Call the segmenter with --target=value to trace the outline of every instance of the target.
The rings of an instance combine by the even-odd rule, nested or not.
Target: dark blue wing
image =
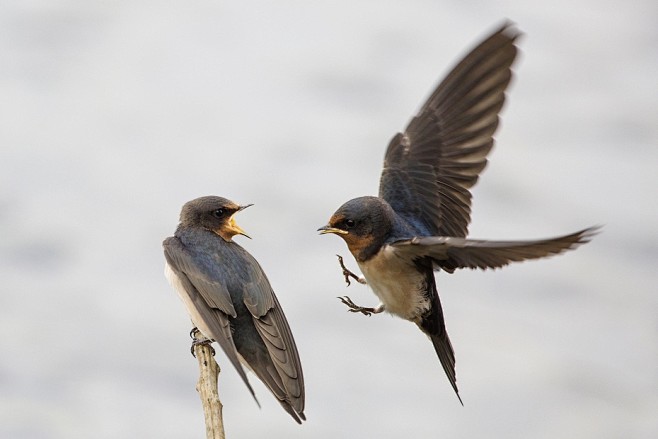
[[[188,310],[192,315],[195,311],[211,333],[203,335],[216,341],[220,346],[237,371],[254,398],[256,399],[255,394],[248,380],[238,357],[236,348],[233,340],[229,321],[229,317],[236,317],[236,312],[231,302],[230,296],[216,265],[212,265],[211,261],[197,255],[193,256],[180,240],[176,237],[169,237],[163,243],[164,252],[167,263],[179,281],[179,285],[174,285],[180,295],[187,295],[194,310]],[[194,324],[200,325],[199,321]]]
[[[598,227],[592,227],[567,235],[548,239],[519,241],[495,241],[479,240],[449,237],[419,237],[398,241],[392,244],[397,255],[410,260],[429,258],[433,260],[435,267],[451,272],[458,268],[485,269],[502,267],[510,263],[546,257],[559,254],[588,242],[598,232]]]
[[[519,34],[509,24],[505,24],[469,53],[448,75],[435,90],[416,116],[409,123],[404,133],[398,133],[391,141],[386,152],[383,171],[381,176],[379,195],[389,203],[395,211],[428,235],[463,237],[467,235],[471,209],[471,194],[469,190],[477,181],[487,162],[486,158],[493,145],[493,135],[498,125],[498,114],[505,100],[505,91],[511,79],[511,66],[518,52],[514,44]]]
[[[270,356],[260,361],[251,361],[244,355],[251,368],[268,387],[286,410],[299,422],[298,418],[305,419],[303,412],[305,404],[305,389],[302,368],[296,345],[291,330],[274,292],[264,272],[256,260],[247,252],[240,248],[244,253],[244,258],[251,260],[244,265],[249,267],[243,287],[244,304],[250,312],[257,331]]]
[[[253,394],[240,362],[244,362],[259,377],[290,415],[298,422],[304,419],[305,389],[300,359],[290,328],[272,288],[263,270],[253,256],[237,244],[223,242],[193,253],[177,237],[165,239],[164,245],[167,262],[181,279],[185,291],[211,332],[210,336],[218,342]],[[194,232],[187,232],[186,239],[200,241]]]

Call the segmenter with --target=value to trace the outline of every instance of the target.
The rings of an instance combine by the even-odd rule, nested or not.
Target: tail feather
[[[461,404],[463,407],[463,402],[460,396],[456,382],[455,361],[454,351],[447,333],[444,329],[443,334],[435,335],[427,334],[431,340],[445,373]]]
[[[456,382],[455,359],[454,351],[448,335],[446,331],[443,313],[430,260],[426,262],[423,267],[426,273],[426,286],[425,293],[431,304],[430,308],[417,324],[422,331],[429,336],[446,375],[460,402],[463,407],[463,402],[460,396]]]
[[[269,355],[265,351],[263,346],[261,349],[254,352],[243,352],[242,359],[248,366],[268,388],[287,413],[299,424],[306,420],[304,413],[295,409],[291,400],[285,389],[281,379]]]

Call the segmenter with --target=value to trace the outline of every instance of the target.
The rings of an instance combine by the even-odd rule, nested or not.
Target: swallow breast
[[[383,304],[388,312],[410,321],[415,321],[429,310],[431,305],[424,292],[426,282],[424,276],[412,263],[401,258],[395,254],[394,248],[385,244],[376,255],[363,262],[359,262],[359,266],[367,282]]]

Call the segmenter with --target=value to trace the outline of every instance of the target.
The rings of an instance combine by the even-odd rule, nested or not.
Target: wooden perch
[[[214,358],[214,351],[210,344],[202,343],[194,345],[193,350],[198,361],[200,374],[196,389],[200,396],[204,413],[206,428],[206,439],[225,439],[225,435],[223,423],[222,412],[223,407],[219,398],[218,387],[218,377],[220,370],[219,366]]]

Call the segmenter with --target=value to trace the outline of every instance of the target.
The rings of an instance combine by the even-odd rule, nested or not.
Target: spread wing
[[[436,267],[452,273],[457,268],[483,269],[503,267],[511,262],[515,262],[541,258],[562,253],[589,241],[599,228],[593,227],[568,235],[549,239],[526,241],[488,241],[449,237],[419,237],[395,242],[392,245],[399,256],[414,260],[419,258],[428,257],[432,259]]]
[[[232,304],[229,292],[223,282],[221,273],[218,266],[209,258],[205,259],[198,257],[194,258],[177,237],[169,237],[163,243],[164,252],[168,266],[177,278],[172,280],[172,284],[186,303],[194,309],[187,309],[192,315],[193,322],[202,332],[206,336],[217,342],[235,368],[252,395],[256,399],[255,394],[240,363],[230,328],[229,317],[236,317],[236,312]],[[203,326],[210,333],[204,333]],[[189,297],[189,302],[184,299]]]
[[[517,49],[514,44],[519,34],[509,24],[505,24],[469,53],[447,76],[434,91],[420,111],[409,123],[404,133],[398,133],[391,141],[386,152],[380,183],[379,196],[386,200],[394,210],[427,235],[465,237],[470,220],[471,204],[470,188],[477,182],[479,174],[486,166],[487,156],[493,145],[493,135],[499,123],[498,115],[505,101],[505,91],[511,79],[511,66],[516,57]]]
[[[253,370],[269,388],[289,414],[299,422],[298,418],[305,419],[303,412],[305,404],[305,393],[304,382],[300,359],[292,333],[281,307],[264,272],[255,259],[245,251],[245,255],[253,260],[250,266],[249,280],[244,286],[244,303],[251,314],[257,331],[264,343],[271,361],[250,361],[247,355],[243,355]]]

